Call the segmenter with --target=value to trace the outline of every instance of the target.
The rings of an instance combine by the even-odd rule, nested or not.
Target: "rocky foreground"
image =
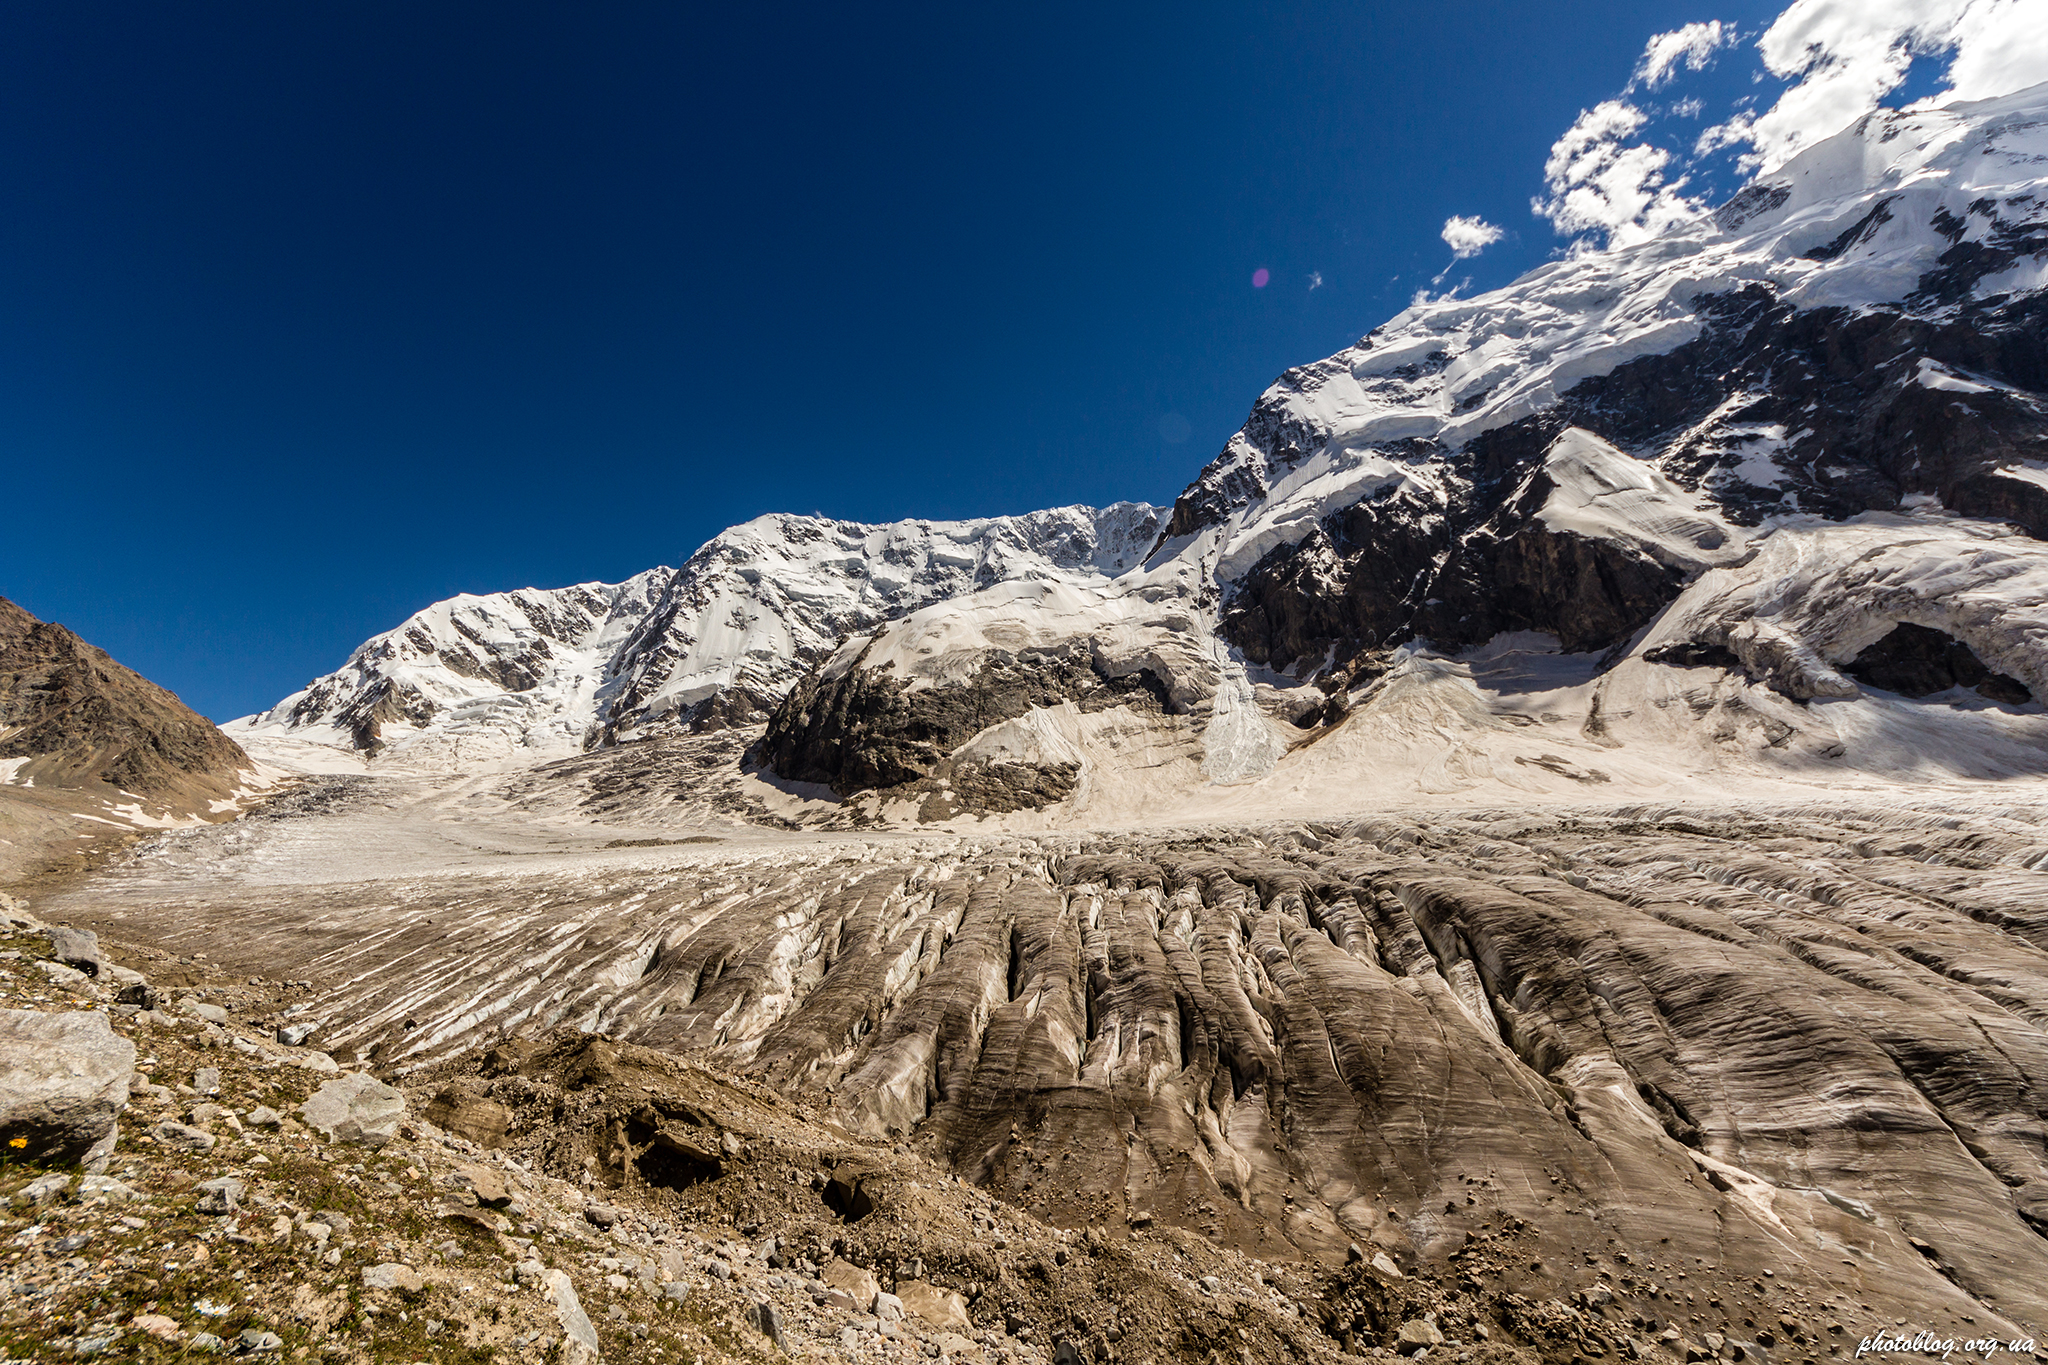
[[[13,910],[0,955],[0,1063],[5,1079],[0,1349],[10,1361],[252,1359],[351,1361],[841,1361],[1320,1360],[1431,1353],[1470,1362],[1661,1350],[1703,1358],[1727,1338],[1618,1318],[1613,1288],[1540,1303],[1497,1293],[1502,1270],[1525,1254],[1526,1230],[1509,1219],[1474,1239],[1453,1274],[1406,1275],[1381,1251],[1332,1266],[1231,1254],[1179,1231],[1054,1229],[893,1144],[860,1140],[767,1089],[656,1053],[573,1034],[487,1050],[395,1089],[314,1049],[290,1046],[307,983],[230,977],[196,957],[118,954]],[[1828,1309],[1784,1297],[1759,1331],[1770,1340],[1796,1331],[1814,1347],[1842,1336]],[[145,962],[154,978],[118,965],[116,955]]]

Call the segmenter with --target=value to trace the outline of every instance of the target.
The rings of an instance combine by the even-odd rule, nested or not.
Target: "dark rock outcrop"
[[[1903,622],[1844,666],[1842,671],[1869,686],[1917,698],[1959,687],[1971,689],[1990,699],[2013,704],[2025,704],[2034,698],[2023,682],[1989,669],[1966,644],[1938,630]]]
[[[1418,636],[1455,649],[1507,629],[1556,633],[1573,650],[1600,650],[1624,640],[1678,593],[1686,577],[1626,546],[1548,530],[1536,516],[1543,454],[1560,432],[1578,426],[1624,450],[1656,452],[1660,470],[1739,526],[1794,507],[1836,520],[1929,498],[1963,515],[2010,522],[2036,538],[2048,538],[2048,486],[1998,472],[2048,456],[2048,294],[1975,300],[1933,276],[1917,308],[1795,309],[1761,285],[1698,303],[1703,335],[1664,354],[1641,357],[1569,388],[1551,408],[1483,435],[1444,458],[1451,498],[1435,506],[1400,497],[1360,503],[1325,517],[1316,534],[1271,552],[1227,595],[1220,631],[1254,660],[1282,670],[1334,653],[1339,663]],[[1277,469],[1298,463],[1327,437],[1280,418],[1289,393],[1315,382],[1318,367],[1302,367],[1264,399],[1241,437]],[[1265,492],[1242,459],[1220,460],[1184,493],[1173,524],[1185,532],[1210,524]],[[1773,458],[1784,479],[1766,488],[1728,476],[1747,456],[1744,433],[1766,429],[1789,433]]]
[[[1036,709],[1072,701],[1089,710],[1125,704],[1162,712],[1173,707],[1165,687],[1150,669],[1107,678],[1084,658],[1030,652],[987,651],[970,680],[914,687],[886,668],[869,668],[866,651],[835,674],[816,670],[798,682],[772,715],[758,751],[765,764],[785,779],[826,784],[841,795],[906,786],[934,776],[961,745],[982,729]],[[973,790],[985,792],[994,811],[1026,808],[1057,799],[1072,787],[1072,774],[1032,768],[1027,778],[1018,764],[962,768],[970,808]]]

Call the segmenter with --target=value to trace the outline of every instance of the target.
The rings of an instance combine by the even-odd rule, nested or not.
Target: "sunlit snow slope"
[[[1157,539],[1160,509],[1122,502],[1104,510],[1076,507],[960,522],[906,521],[876,526],[791,515],[767,515],[721,533],[676,569],[655,568],[618,585],[592,584],[454,598],[435,604],[358,648],[345,666],[259,714],[224,728],[259,751],[304,768],[353,767],[372,761],[451,771],[537,761],[656,731],[758,721],[803,670],[845,637],[924,606],[1011,579],[1083,583],[1115,576],[1136,564]]]

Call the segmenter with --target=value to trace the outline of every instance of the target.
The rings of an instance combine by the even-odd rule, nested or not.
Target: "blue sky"
[[[77,631],[219,720],[267,706],[421,606],[454,593],[615,578],[682,558],[724,526],[775,509],[867,520],[962,517],[1123,498],[1168,502],[1221,446],[1278,372],[1337,350],[1396,312],[1452,260],[1438,233],[1449,215],[1481,216],[1505,234],[1438,285],[1499,286],[1564,244],[1530,209],[1550,146],[1584,110],[1622,90],[1650,35],[1713,17],[1754,33],[1772,6],[1476,3],[850,8],[491,4],[121,6],[22,0],[0,16],[0,593]],[[1660,93],[1729,106],[1756,66],[1729,57]]]

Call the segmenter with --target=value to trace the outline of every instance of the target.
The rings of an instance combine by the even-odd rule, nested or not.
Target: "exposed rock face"
[[[212,724],[183,705],[176,696],[121,665],[62,626],[39,621],[11,602],[0,598],[0,760],[24,760],[9,767],[9,784],[48,787],[101,786],[148,797],[192,801],[203,793],[222,798],[235,786],[238,772],[251,766],[247,755]]]
[[[1410,490],[1329,513],[1309,537],[1270,552],[1243,578],[1220,625],[1226,638],[1278,669],[1321,657],[1333,644],[1344,655],[1420,636],[1453,646],[1478,643],[1504,630],[1535,629],[1557,634],[1573,650],[1598,650],[1625,639],[1677,595],[1691,573],[1606,537],[1546,528],[1537,512],[1550,490],[1541,463],[1548,445],[1568,429],[1584,430],[1621,449],[1656,451],[1654,464],[1707,508],[1739,526],[1793,508],[1837,519],[1929,499],[1965,515],[2007,521],[2048,538],[2048,489],[2010,471],[2048,458],[2048,363],[2039,338],[2048,330],[2048,300],[2038,294],[1960,306],[1947,292],[1921,296],[1931,317],[1900,310],[1796,309],[1756,285],[1740,294],[1702,301],[1699,339],[1577,383],[1546,410],[1434,457],[1444,465],[1437,483],[1461,495],[1440,506]],[[1291,446],[1268,459],[1299,458]]]
[[[2032,179],[2042,128],[2039,91],[1949,111],[1874,115],[1744,192],[1715,225],[1647,247],[1544,268],[1483,299],[1418,305],[1338,356],[1289,371],[1259,401],[1245,427],[1177,501],[1168,532],[1207,545],[1224,597],[1219,630],[1256,662],[1307,673],[1377,667],[1386,647],[1415,637],[1458,649],[1513,629],[1550,632],[1574,649],[1601,650],[1625,641],[1701,571],[1592,526],[1561,528],[1544,516],[1546,461],[1562,433],[1585,431],[1667,479],[1702,515],[1743,528],[1792,512],[1831,518],[1934,506],[2048,535],[2047,305],[2039,275],[2048,229]]]
[[[2021,705],[2033,700],[2030,690],[2017,679],[1990,671],[1966,644],[1939,630],[1902,622],[1882,639],[1864,649],[1842,670],[1867,685],[1919,698],[1961,686],[1995,700]]]
[[[1104,677],[1088,660],[992,651],[981,658],[971,679],[917,690],[888,671],[863,667],[865,653],[835,679],[812,675],[798,682],[771,719],[760,746],[765,760],[783,777],[826,784],[841,794],[913,784],[947,767],[954,751],[983,729],[1034,710],[1073,701],[1086,711],[1126,705],[1161,713],[1170,709],[1172,701],[1158,676],[1146,668],[1118,677]],[[1072,768],[970,763],[961,765],[957,784],[968,808],[995,812],[1036,807],[1061,798],[1072,786]]]

